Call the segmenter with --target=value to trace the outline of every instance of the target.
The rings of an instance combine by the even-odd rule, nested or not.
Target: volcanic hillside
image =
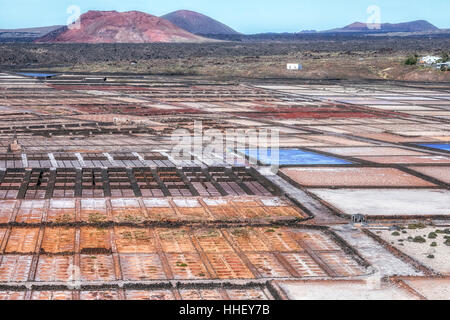
[[[380,25],[380,29],[370,29],[368,24],[360,22],[356,22],[347,26],[343,28],[330,30],[325,32],[417,32],[436,31],[440,29],[428,22],[424,20],[420,20],[416,21],[394,24],[388,23],[384,23]]]
[[[235,35],[239,33],[226,25],[209,17],[199,13],[191,11],[185,10],[179,10],[160,17],[171,22],[177,26],[183,29],[192,33],[199,34],[204,34]]]
[[[64,27],[45,36],[35,41],[37,42],[60,43],[141,43],[164,42],[205,42],[209,40],[193,34],[176,26],[168,21],[152,15],[136,11],[125,12],[121,13],[116,11],[90,11],[80,16],[80,28],[70,27]]]

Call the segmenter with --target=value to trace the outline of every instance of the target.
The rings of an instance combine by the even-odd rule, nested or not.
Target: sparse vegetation
[[[126,231],[121,233],[122,238],[128,240],[134,240],[132,239],[139,240],[149,240],[150,238],[145,231]]]
[[[64,72],[121,73],[156,75],[197,76],[221,80],[239,77],[261,79],[272,77],[303,79],[367,79],[410,80],[416,81],[422,78],[426,81],[445,81],[447,73],[429,73],[427,69],[422,70],[418,68],[413,72],[404,63],[409,51],[427,52],[440,50],[450,46],[450,38],[436,39],[425,37],[419,40],[408,37],[393,40],[381,39],[368,40],[350,36],[342,38],[338,41],[329,41],[329,37],[323,36],[316,38],[306,38],[296,42],[271,43],[267,42],[245,42],[238,44],[230,42],[197,44],[170,43],[130,44],[24,44],[20,43],[10,44],[0,44],[0,65],[23,70],[42,72]],[[286,61],[301,61],[304,67],[301,72],[289,72],[286,68]]]
[[[426,243],[426,239],[420,236],[416,236],[413,240],[413,242],[418,243]]]
[[[243,228],[237,228],[239,229],[235,229],[231,231],[231,233],[233,236],[242,237],[249,237],[249,232]]]
[[[68,223],[72,221],[73,221],[73,217],[70,215],[66,213],[63,214],[57,217],[55,221],[57,222],[55,223]]]
[[[102,214],[97,212],[98,213],[93,213],[89,214],[89,222],[94,223],[101,223],[106,222],[107,218],[106,216]]]
[[[430,232],[432,233],[429,233],[428,238],[431,239],[436,239],[438,235],[434,232]]]
[[[426,227],[426,225],[422,223],[418,223],[414,224],[410,224],[408,225],[408,229],[412,230],[419,229],[425,229]]]
[[[177,265],[179,267],[180,267],[184,268],[188,266],[186,263],[181,262],[177,262],[176,266]]]
[[[404,63],[406,65],[416,65],[418,62],[418,56],[419,55],[416,54],[408,56]]]

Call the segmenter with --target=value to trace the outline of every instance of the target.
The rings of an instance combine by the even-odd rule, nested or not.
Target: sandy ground
[[[424,274],[417,271],[410,265],[404,262],[384,248],[377,242],[361,231],[348,225],[344,226],[339,226],[333,227],[333,230],[362,255],[375,269],[380,277],[397,275],[398,276],[419,276]]]
[[[433,300],[450,300],[450,279],[430,279],[416,278],[414,279],[409,279],[403,280],[406,284],[428,299]]]
[[[450,236],[450,234],[440,233],[436,233],[436,239],[429,239],[429,234],[438,230],[445,230],[445,228],[429,227],[422,229],[408,229],[408,227],[402,231],[398,231],[399,235],[393,231],[383,230],[374,231],[376,234],[396,248],[428,267],[440,273],[448,275],[450,274],[450,246],[445,245],[445,236]],[[412,241],[410,237],[415,238],[419,236],[427,241],[423,243]],[[431,246],[434,241],[437,246]],[[434,255],[434,259],[430,257]]]
[[[405,290],[392,285],[382,285],[379,287],[371,283],[343,281],[312,281],[308,282],[292,282],[279,285],[287,292],[289,298],[296,300],[409,300],[418,299],[416,297]]]

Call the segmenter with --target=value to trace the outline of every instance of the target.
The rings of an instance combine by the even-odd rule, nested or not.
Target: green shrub
[[[430,232],[432,233],[429,233],[428,238],[431,239],[436,239],[438,235],[434,232]]]
[[[390,235],[395,236],[400,236],[400,233],[397,231],[394,232]]]
[[[450,57],[448,53],[447,52],[443,52],[441,56],[442,62],[444,62],[444,63],[449,61],[450,59]]]
[[[418,224],[410,224],[408,225],[408,229],[412,230],[417,229],[422,229],[426,228],[425,224],[421,223],[416,223]]]
[[[420,236],[418,236],[414,238],[413,241],[413,242],[418,243],[425,243],[426,241],[426,239]]]
[[[428,255],[429,260],[430,259],[434,259],[436,257],[433,255]]]
[[[433,247],[437,247],[437,243],[436,242],[432,242],[430,246]]]
[[[412,55],[408,56],[404,63],[406,65],[416,65],[418,61],[418,56],[416,55]]]

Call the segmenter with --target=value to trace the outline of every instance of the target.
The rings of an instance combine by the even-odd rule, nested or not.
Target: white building
[[[297,63],[288,63],[287,66],[287,70],[302,70],[303,68],[301,64]]]
[[[422,57],[419,61],[420,64],[427,64],[429,65],[437,63],[437,62],[443,58],[436,56],[424,56],[426,57]]]
[[[437,63],[436,66],[437,69],[441,69],[443,67],[448,67],[446,68],[450,69],[450,60],[449,62],[441,63]]]

